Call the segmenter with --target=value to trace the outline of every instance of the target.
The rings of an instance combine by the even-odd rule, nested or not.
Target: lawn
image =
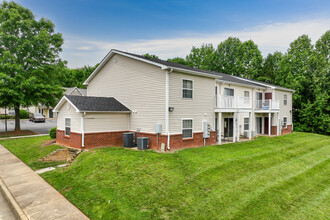
[[[296,133],[278,137],[260,137],[253,141],[183,150],[167,154],[118,148],[104,148],[91,150],[80,154],[71,166],[42,174],[45,179],[92,219],[176,219],[180,218],[199,219],[328,219],[330,208],[330,180],[329,173],[330,137],[320,135],[304,133]]]
[[[11,152],[21,159],[24,163],[31,167],[34,170],[36,170],[64,163],[65,162],[43,162],[38,160],[48,155],[57,149],[62,148],[58,145],[41,146],[46,142],[50,140],[50,136],[42,136],[40,137],[33,137],[14,139],[8,139],[0,140],[0,144],[4,146]]]

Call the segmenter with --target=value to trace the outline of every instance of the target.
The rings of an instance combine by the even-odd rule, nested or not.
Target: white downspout
[[[166,124],[165,128],[166,126],[167,142],[167,149],[170,150],[170,140],[169,123],[169,73],[170,73],[174,70],[172,69],[168,70],[170,71],[166,70],[166,97],[165,110],[166,116],[165,114],[166,118]]]
[[[83,114],[82,112],[81,121],[81,125],[82,139],[82,148],[84,148],[84,116],[86,113],[85,111]]]

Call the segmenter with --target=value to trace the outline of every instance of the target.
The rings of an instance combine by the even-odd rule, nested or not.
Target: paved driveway
[[[34,123],[24,119],[20,121],[21,129],[22,130],[30,130],[37,133],[42,134],[48,134],[49,130],[54,127],[56,127],[56,119],[46,119],[46,122],[44,123]],[[8,120],[7,123],[8,127],[8,131],[13,131],[15,126],[15,121],[13,120]],[[4,132],[5,130],[5,122],[4,120],[0,120],[0,132]]]

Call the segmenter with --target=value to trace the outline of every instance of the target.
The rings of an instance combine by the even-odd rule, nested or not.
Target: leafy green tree
[[[214,49],[212,44],[203,44],[200,48],[194,47],[192,47],[190,54],[186,56],[186,65],[191,67],[203,69],[208,70],[212,70],[214,66]]]
[[[142,56],[150,58],[158,59],[160,58],[156,55],[151,54],[147,53],[145,54],[142,55]]]
[[[57,84],[56,75],[54,65],[59,62],[58,54],[60,53],[63,42],[61,34],[55,32],[53,23],[49,19],[42,18],[38,21],[30,10],[14,2],[9,2],[4,1],[0,6],[0,106],[7,102],[8,107],[15,109],[15,130],[20,130],[19,112],[19,108],[34,105],[42,104],[48,106],[54,106],[56,100],[62,96],[63,91],[60,85]]]
[[[178,57],[176,57],[172,59],[169,59],[166,61],[176,63],[184,65],[187,65],[187,63],[185,59]]]
[[[272,54],[268,54],[263,63],[261,72],[258,78],[256,79],[267,83],[275,84],[278,84],[277,77],[278,79],[279,71],[279,62],[281,61],[283,54],[280,52],[275,52]]]
[[[238,52],[238,59],[237,61],[238,71],[233,74],[242,77],[253,79],[257,79],[260,75],[262,66],[263,58],[260,51],[255,43],[251,40],[243,42],[239,47]]]
[[[237,75],[239,73],[240,69],[239,55],[240,51],[239,50],[242,43],[238,38],[229,37],[229,38],[222,42],[217,46],[217,48],[214,53],[214,67],[211,69],[216,71],[233,75]]]

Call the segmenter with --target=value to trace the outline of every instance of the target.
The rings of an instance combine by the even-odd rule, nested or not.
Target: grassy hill
[[[253,141],[183,150],[170,154],[163,154],[150,151],[138,151],[120,148],[108,148],[96,149],[82,153],[70,167],[42,174],[45,179],[92,219],[130,218],[141,219],[159,218],[164,219],[181,218],[204,219],[327,219],[330,212],[330,180],[329,173],[330,137],[321,135],[305,133],[296,133],[278,137],[260,137]]]

